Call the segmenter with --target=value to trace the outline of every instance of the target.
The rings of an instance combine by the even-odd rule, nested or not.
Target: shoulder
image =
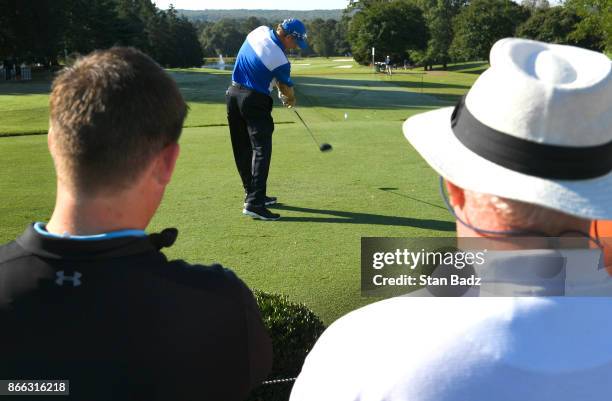
[[[384,338],[406,337],[425,338],[427,342],[442,341],[441,333],[446,336],[453,332],[457,334],[468,331],[492,330],[506,327],[507,321],[516,317],[517,310],[536,307],[532,302],[519,302],[511,298],[494,298],[488,299],[474,298],[397,297],[371,304],[351,312],[335,321],[326,331],[321,338],[320,342],[333,342],[344,343],[340,347],[350,346],[356,342],[365,341],[373,342],[379,340],[382,332],[387,331]],[[348,332],[355,339],[349,343],[344,342]]]
[[[26,257],[31,255],[25,250],[15,241],[10,242],[2,245],[0,245],[0,266],[7,265]]]
[[[266,26],[262,26],[252,31],[247,37],[247,42],[250,46],[255,54],[267,68],[271,71],[284,64],[290,63],[283,51],[276,42],[272,39],[272,35],[274,34],[270,28]]]
[[[308,356],[295,386],[292,401],[311,399],[321,396],[315,388],[334,392],[333,400],[349,400],[352,394],[375,391],[371,384],[389,382],[390,388],[375,387],[383,393],[395,385],[390,382],[406,383],[418,380],[420,374],[449,361],[466,350],[465,343],[459,341],[467,332],[470,338],[479,337],[483,330],[482,325],[475,316],[479,313],[486,323],[488,317],[501,322],[505,309],[502,302],[483,302],[490,305],[477,305],[472,299],[428,298],[398,297],[374,303],[349,313],[336,321],[323,333]],[[489,330],[500,325],[489,321]],[[381,399],[392,399],[385,396],[381,394]],[[440,350],[445,350],[442,359]],[[495,311],[496,306],[502,309]]]
[[[183,260],[171,260],[163,268],[162,273],[166,278],[179,284],[202,289],[238,288],[243,286],[244,284],[232,270],[216,263],[211,265],[191,264]]]
[[[258,27],[253,30],[247,35],[247,39],[263,39],[267,37],[269,37],[271,30],[272,29],[266,26],[260,26]]]

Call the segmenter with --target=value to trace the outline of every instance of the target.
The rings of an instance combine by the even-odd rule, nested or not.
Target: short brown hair
[[[88,193],[101,191],[112,192],[128,187],[142,172],[152,157],[167,145],[178,141],[187,112],[187,106],[174,80],[151,58],[134,48],[115,47],[107,50],[94,51],[60,72],[53,83],[50,99],[50,123],[54,141],[54,157],[58,155],[60,160],[55,160],[59,175],[66,175],[77,190]]]

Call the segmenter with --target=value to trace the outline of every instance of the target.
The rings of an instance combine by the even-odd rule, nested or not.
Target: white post
[[[373,69],[374,73],[376,73],[375,56],[375,47],[372,47],[372,61]]]

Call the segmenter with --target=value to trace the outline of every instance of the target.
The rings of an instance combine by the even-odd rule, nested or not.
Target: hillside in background
[[[309,10],[305,11],[289,10],[249,10],[245,9],[233,10],[186,10],[178,9],[178,13],[193,21],[209,21],[213,22],[225,18],[243,19],[250,17],[264,18],[269,21],[281,21],[289,17],[296,18],[303,20],[312,20],[316,18],[341,20],[343,9],[331,10]]]

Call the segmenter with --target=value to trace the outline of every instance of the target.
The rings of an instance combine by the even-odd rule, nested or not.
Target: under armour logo
[[[56,285],[63,286],[64,282],[68,281],[72,282],[72,287],[76,287],[81,285],[81,281],[80,279],[83,275],[79,272],[75,272],[74,275],[70,276],[66,275],[64,271],[60,271],[56,272],[56,274],[57,279],[55,281]]]

